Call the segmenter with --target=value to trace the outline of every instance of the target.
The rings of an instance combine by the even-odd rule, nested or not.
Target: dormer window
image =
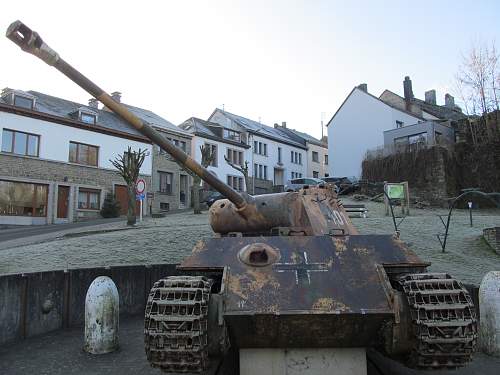
[[[20,107],[32,110],[34,107],[34,99],[16,94],[14,94],[14,106]]]
[[[93,125],[97,123],[97,112],[95,112],[86,107],[82,106],[73,112],[70,113],[70,117],[72,117],[84,123]]]
[[[6,88],[2,90],[1,96],[4,101],[9,104],[15,106],[31,110],[34,110],[36,103],[36,97],[27,92]]]
[[[80,120],[85,123],[90,124],[95,124],[96,122],[96,115],[82,112],[80,112]]]
[[[224,129],[224,138],[232,140],[238,142],[240,142],[240,133],[232,130],[226,129]]]

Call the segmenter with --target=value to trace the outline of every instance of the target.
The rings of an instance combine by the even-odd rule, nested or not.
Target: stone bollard
[[[117,289],[112,279],[106,276],[98,276],[91,284],[87,292],[85,302],[85,324],[84,351],[93,354],[102,354],[111,352],[117,349],[119,345],[118,340],[119,316],[119,297]]]
[[[500,357],[500,271],[491,271],[486,274],[483,279],[480,286],[479,294],[480,327],[479,332],[479,342],[481,350],[487,354]]]

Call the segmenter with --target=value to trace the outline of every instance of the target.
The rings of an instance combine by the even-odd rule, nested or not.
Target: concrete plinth
[[[268,349],[240,349],[240,375],[321,375],[367,375],[366,358],[366,352],[364,348],[320,348],[294,349],[270,348]]]
[[[94,280],[87,291],[85,303],[85,337],[84,350],[92,354],[102,354],[112,352],[118,348],[119,306],[119,295],[115,284],[109,277],[101,276]]]
[[[487,354],[500,357],[500,271],[491,271],[485,275],[481,283],[479,291],[479,307],[480,315],[479,344],[480,344],[481,350]]]

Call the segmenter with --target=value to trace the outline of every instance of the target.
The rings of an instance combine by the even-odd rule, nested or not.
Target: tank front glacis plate
[[[258,347],[288,345],[340,346],[351,345],[354,338],[361,347],[377,337],[377,331],[384,320],[392,320],[393,310],[387,292],[387,281],[380,277],[376,264],[417,264],[421,261],[399,241],[388,235],[357,235],[348,237],[315,236],[279,237],[227,237],[211,239],[197,247],[191,256],[181,264],[181,269],[210,269],[227,267],[225,283],[225,318],[240,347]],[[245,264],[238,257],[239,251],[246,246],[255,243],[266,244],[279,252],[279,257],[273,264],[258,267]]]

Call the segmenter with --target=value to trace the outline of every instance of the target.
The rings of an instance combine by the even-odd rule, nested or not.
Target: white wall
[[[249,140],[251,147],[251,176],[253,176],[253,169],[255,163],[263,165],[267,165],[268,169],[267,179],[273,181],[274,179],[274,167],[278,165],[278,147],[281,147],[282,151],[282,161],[283,165],[281,166],[284,170],[284,183],[291,179],[291,172],[300,173],[306,178],[307,170],[307,151],[303,149],[255,135],[249,135]],[[267,144],[267,156],[257,154],[253,152],[254,145],[254,141],[261,142]],[[302,154],[302,165],[296,164],[291,162],[291,150]]]
[[[37,119],[26,117],[4,112],[0,112],[0,135],[4,128],[40,135],[39,156],[42,159],[52,160],[65,162],[69,162],[69,145],[70,141],[85,143],[91,145],[99,146],[98,167],[110,169],[114,169],[109,160],[126,151],[129,145],[133,150],[144,149],[149,149],[149,156],[146,157],[141,169],[141,173],[147,175],[151,175],[152,167],[152,145],[127,139],[72,127]]]
[[[419,119],[404,112],[395,109],[357,88],[356,88],[333,118],[328,125],[329,176],[361,176],[361,164],[367,150],[384,145],[383,131],[394,128],[398,120],[407,125],[418,123]]]

